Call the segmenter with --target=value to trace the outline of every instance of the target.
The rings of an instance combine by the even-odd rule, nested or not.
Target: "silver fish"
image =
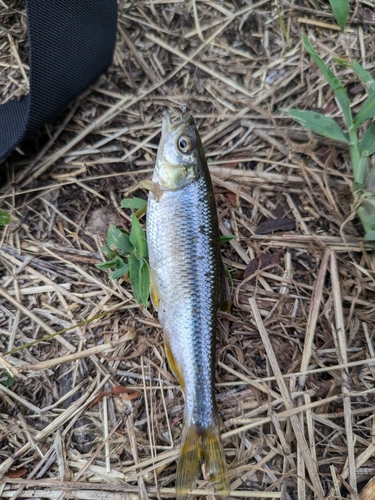
[[[229,489],[227,467],[220,437],[214,385],[215,357],[215,342],[217,326],[217,309],[229,310],[230,304],[230,295],[221,258],[217,214],[211,180],[201,141],[193,118],[187,115],[179,123],[171,123],[168,113],[163,120],[161,139],[152,180],[143,184],[150,190],[147,211],[147,236],[151,277],[151,298],[164,331],[165,348],[169,364],[184,391],[185,397],[184,427],[176,483],[178,500],[187,499],[189,490],[194,487],[203,465],[208,476],[221,496],[227,497]]]

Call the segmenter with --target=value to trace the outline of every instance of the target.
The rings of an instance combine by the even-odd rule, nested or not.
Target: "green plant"
[[[326,137],[344,142],[348,145],[349,149],[354,179],[353,190],[355,210],[360,219],[365,231],[365,239],[375,243],[375,167],[369,169],[368,165],[370,156],[375,152],[375,122],[371,123],[361,138],[359,138],[358,130],[361,124],[375,117],[375,80],[358,62],[354,61],[350,64],[345,61],[340,60],[336,62],[350,66],[364,84],[368,94],[356,116],[352,116],[349,99],[343,84],[326,65],[319,56],[306,37],[302,37],[304,45],[332,89],[343,115],[346,131],[342,130],[338,123],[333,119],[316,112],[293,109],[286,109],[282,111],[310,130]]]
[[[14,378],[10,375],[7,373],[6,373],[2,376],[0,376],[0,384],[4,386],[9,389],[10,389],[14,386],[15,382],[15,378]]]
[[[342,31],[344,31],[347,20],[349,13],[349,0],[329,0],[333,13],[337,23]]]
[[[11,220],[11,216],[10,214],[6,212],[1,209],[0,210],[0,226],[2,226],[10,224]]]
[[[102,250],[108,260],[107,262],[95,265],[100,269],[107,269],[114,268],[114,271],[109,274],[109,278],[117,279],[128,273],[136,300],[141,304],[147,307],[150,288],[150,272],[147,260],[148,254],[146,236],[136,215],[133,213],[130,233],[113,225],[110,226],[107,233],[107,246],[102,247]],[[139,209],[144,208],[146,201],[134,198],[130,200],[123,200],[121,206],[128,208]]]

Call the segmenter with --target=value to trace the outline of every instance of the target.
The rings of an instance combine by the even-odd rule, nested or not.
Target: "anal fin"
[[[180,365],[175,359],[169,346],[169,345],[165,339],[164,342],[165,351],[168,361],[170,368],[174,374],[183,390],[184,390],[184,379],[182,369]]]

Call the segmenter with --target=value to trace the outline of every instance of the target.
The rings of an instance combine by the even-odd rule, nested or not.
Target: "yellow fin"
[[[166,340],[164,340],[164,343],[165,351],[168,361],[170,368],[174,374],[183,390],[184,390],[184,379],[181,367],[177,362],[173,356],[172,352]]]
[[[192,425],[190,426],[185,426],[184,428],[182,440],[182,446],[177,470],[176,489],[177,491],[176,500],[186,500],[189,495],[189,491],[195,487],[196,481],[200,474],[201,468],[203,450],[201,449],[200,437],[196,427]]]
[[[154,183],[152,180],[148,179],[141,181],[139,185],[141,189],[143,189],[147,190],[151,192],[155,195],[156,199],[159,200],[163,193],[163,192],[158,183]]]
[[[209,478],[215,486],[215,491],[223,498],[227,498],[229,494],[229,481],[225,456],[220,440],[220,438],[217,428],[211,427],[205,432],[203,440],[204,459],[206,471]]]
[[[184,429],[182,445],[178,466],[177,473],[176,487],[177,491],[177,500],[187,500],[189,493],[195,486],[196,481],[200,474],[202,463],[205,463],[205,467],[209,478],[212,482],[218,495],[223,499],[227,498],[229,491],[229,482],[225,457],[223,449],[220,442],[220,437],[216,427],[213,426],[202,430],[193,425],[186,425]]]
[[[159,308],[159,305],[160,301],[158,293],[153,276],[153,272],[151,270],[150,276],[151,280],[150,293],[150,298],[153,306],[158,312]]]

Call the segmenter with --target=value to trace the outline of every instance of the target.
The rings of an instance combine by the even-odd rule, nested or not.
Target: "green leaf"
[[[319,56],[306,37],[303,34],[303,42],[305,47],[331,87],[343,113],[346,125],[350,129],[352,124],[352,119],[349,101],[344,87],[338,78],[334,74],[326,65]]]
[[[116,254],[114,258],[107,262],[96,264],[96,268],[103,270],[114,268],[115,270],[108,275],[109,279],[117,279],[121,277],[129,272],[129,266],[128,262],[124,261],[123,258]]]
[[[351,64],[348,58],[344,56],[343,57],[333,56],[332,55],[332,60],[336,63],[346,67],[350,67],[351,65]]]
[[[361,204],[356,210],[357,214],[359,217],[366,234],[364,238],[370,241],[375,240],[374,236],[375,234],[375,205],[374,201],[370,198],[362,200]]]
[[[111,250],[116,251],[122,256],[126,256],[133,252],[134,249],[129,236],[126,231],[120,229],[113,225],[110,225],[107,234],[107,245]]]
[[[139,303],[147,307],[149,294],[150,290],[150,270],[147,261],[144,259],[139,259],[134,255],[132,255],[129,260],[129,277],[132,283],[132,285],[134,296]]]
[[[129,277],[133,285],[139,280],[140,261],[141,260],[137,258],[135,254],[133,254],[129,259]]]
[[[10,224],[11,220],[11,216],[10,214],[6,212],[1,209],[0,210],[0,226],[2,226]]]
[[[108,260],[109,259],[113,259],[117,255],[116,251],[111,250],[108,246],[102,246],[101,249],[103,253],[104,253]]]
[[[148,257],[148,253],[146,237],[144,232],[139,221],[135,215],[136,214],[132,214],[132,226],[130,234],[130,241],[134,247],[134,253],[138,259],[146,258]]]
[[[124,208],[128,208],[136,210],[143,209],[147,204],[147,200],[146,200],[139,198],[135,197],[131,199],[130,198],[122,200],[121,203],[121,207]]]
[[[129,264],[127,263],[122,262],[122,265],[118,265],[114,271],[110,273],[108,277],[111,279],[118,279],[129,272]]]
[[[375,151],[375,122],[372,122],[370,126],[367,129],[361,140],[360,145],[360,150],[361,156],[368,156],[372,155]]]
[[[150,291],[150,269],[148,264],[146,260],[142,258],[139,277],[139,299],[137,296],[137,300],[147,308]]]
[[[368,241],[375,241],[375,230],[371,230],[373,231],[369,231],[365,234],[364,239]]]
[[[372,93],[366,100],[363,104],[361,108],[355,118],[353,122],[353,128],[356,129],[364,122],[369,119],[373,118],[375,115],[375,93]]]
[[[349,0],[329,0],[331,5],[332,10],[337,23],[342,31],[344,31],[347,20],[349,13]]]
[[[96,264],[96,267],[99,269],[103,270],[113,268],[117,268],[115,267],[124,265],[124,262],[122,258],[118,255],[117,254],[114,258],[109,261],[102,263]]]
[[[7,373],[5,373],[0,379],[0,384],[10,389],[14,386],[16,380]]]
[[[329,138],[349,143],[349,140],[347,136],[342,130],[335,120],[316,112],[306,110],[306,111],[295,109],[282,110],[282,111],[310,130],[314,132]]]
[[[351,64],[352,69],[365,86],[367,91],[369,95],[375,93],[375,80],[370,73],[367,72],[358,62],[353,60]]]
[[[370,170],[365,180],[366,188],[365,186],[366,191],[370,192],[373,196],[375,193],[375,167],[373,166]],[[372,203],[371,200],[368,200],[368,203],[371,203],[371,207],[374,209],[369,211],[372,212],[374,218],[375,214],[375,203]],[[370,197],[373,198],[374,196]],[[374,226],[375,228],[375,223]]]
[[[240,239],[244,238],[243,236],[233,235],[220,235],[220,243],[223,244],[230,241],[234,239]]]

